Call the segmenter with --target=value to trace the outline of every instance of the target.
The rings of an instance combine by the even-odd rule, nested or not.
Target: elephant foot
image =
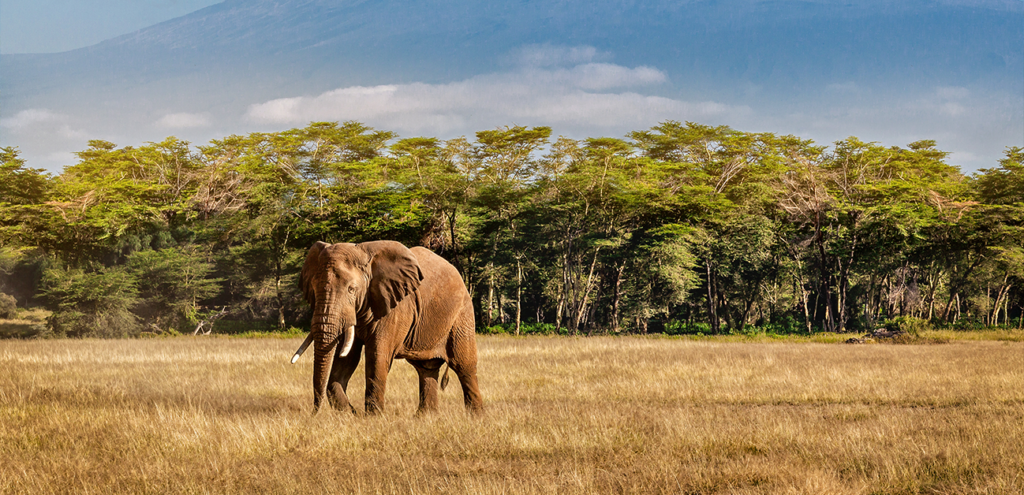
[[[348,399],[344,390],[340,383],[335,382],[328,388],[328,398],[331,405],[335,410],[344,412],[346,411],[356,415],[357,412]]]

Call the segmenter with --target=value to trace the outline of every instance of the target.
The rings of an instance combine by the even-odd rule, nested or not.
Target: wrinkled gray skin
[[[475,412],[483,411],[483,403],[476,376],[477,358],[474,314],[471,299],[457,270],[444,259],[422,247],[407,248],[395,241],[375,241],[358,244],[317,242],[309,251],[301,275],[301,286],[306,299],[314,309],[310,337],[315,345],[313,383],[315,414],[326,397],[335,409],[355,411],[346,394],[349,380],[360,360],[360,352],[365,350],[366,364],[365,411],[371,414],[382,411],[388,372],[394,359],[405,359],[415,367],[419,376],[419,412],[436,410],[438,401],[438,378],[441,366],[447,363],[460,379],[466,407]],[[345,354],[346,343],[351,343],[351,350]]]

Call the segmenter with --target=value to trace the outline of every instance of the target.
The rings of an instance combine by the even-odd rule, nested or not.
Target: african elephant
[[[357,244],[316,242],[308,252],[301,274],[301,290],[314,311],[310,333],[291,360],[293,364],[309,344],[315,340],[313,383],[315,415],[326,395],[335,409],[355,411],[346,394],[348,383],[360,359],[360,351],[365,347],[366,363],[365,409],[370,415],[383,409],[387,376],[394,359],[405,359],[415,367],[419,376],[419,412],[437,410],[438,378],[441,366],[447,364],[460,380],[466,407],[473,412],[482,412],[483,403],[477,380],[477,356],[474,313],[471,298],[456,268],[430,250],[420,247],[409,248],[395,241],[374,241]],[[440,385],[443,390],[447,382],[447,369]]]

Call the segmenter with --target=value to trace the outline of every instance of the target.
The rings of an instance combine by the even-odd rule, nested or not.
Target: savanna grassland
[[[847,345],[817,342],[734,342],[632,337],[573,338],[481,336],[480,378],[488,409],[484,417],[474,418],[463,411],[457,381],[442,395],[441,412],[417,419],[415,371],[402,361],[391,372],[385,414],[366,418],[328,411],[312,417],[309,357],[292,366],[287,362],[299,339],[169,338],[165,339],[0,341],[0,488],[5,493],[730,493],[1024,493],[1024,341],[954,341],[939,345]],[[349,393],[360,406],[363,392],[360,366]]]

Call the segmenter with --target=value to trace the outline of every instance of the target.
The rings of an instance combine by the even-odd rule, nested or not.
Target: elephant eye
[[[350,293],[354,293],[355,292],[355,288],[354,286],[350,286],[348,289],[349,294]]]

